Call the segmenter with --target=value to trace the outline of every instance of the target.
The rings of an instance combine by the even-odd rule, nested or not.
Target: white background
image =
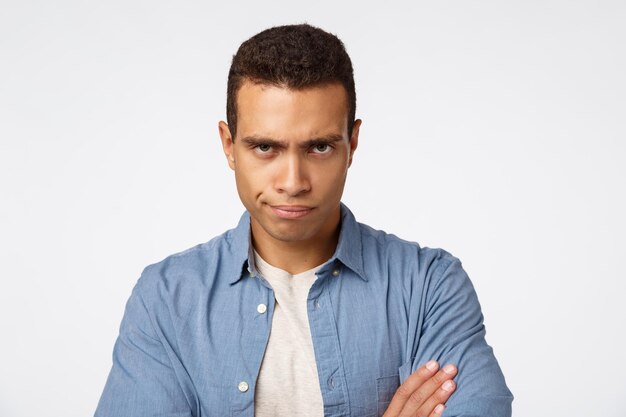
[[[624,272],[626,193],[626,4],[622,1],[460,1],[375,3],[266,1],[241,4],[192,1],[0,1],[0,417],[92,416],[111,365],[111,354],[127,297],[144,267],[234,227],[243,209],[220,147],[217,122],[225,117],[226,83],[229,64],[241,41],[273,25],[308,22],[340,36],[354,63],[357,92],[357,117],[363,119],[359,145],[343,198],[358,220],[429,247],[443,247],[461,259],[476,288],[482,305],[488,337],[515,397],[514,416],[626,416]]]

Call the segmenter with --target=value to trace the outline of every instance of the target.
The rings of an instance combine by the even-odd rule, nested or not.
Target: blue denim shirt
[[[335,253],[318,272],[307,299],[308,314],[325,416],[381,416],[399,385],[415,370],[430,359],[458,365],[457,388],[446,404],[445,416],[505,417],[511,415],[512,397],[491,347],[486,343],[482,312],[475,291],[459,260],[444,250],[427,248],[357,222],[348,208],[342,203],[341,231]],[[270,332],[274,307],[273,289],[256,270],[251,246],[249,212],[244,212],[237,227],[209,241],[168,257],[144,269],[128,300],[113,353],[113,365],[96,411],[95,416],[161,416],[165,417],[202,416],[253,416],[255,385]],[[299,387],[285,386],[285,395],[290,395]],[[256,308],[264,303],[268,309],[261,314]]]

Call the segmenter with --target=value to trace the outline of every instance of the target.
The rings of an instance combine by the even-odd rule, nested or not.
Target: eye
[[[255,147],[255,148],[258,152],[263,153],[268,153],[271,149],[272,148],[271,145],[265,144],[260,144]]]
[[[329,144],[321,143],[322,144],[317,144],[313,146],[313,152],[317,154],[324,154],[329,153],[332,148]]]

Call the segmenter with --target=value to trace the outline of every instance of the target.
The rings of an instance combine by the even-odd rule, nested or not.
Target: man
[[[428,249],[359,223],[341,200],[344,184],[358,144],[361,119],[355,119],[356,100],[352,64],[339,38],[307,24],[275,27],[259,33],[242,44],[233,59],[228,79],[227,122],[219,121],[219,133],[229,167],[234,171],[238,193],[246,209],[237,227],[213,239],[146,267],[129,298],[114,350],[113,365],[95,415],[99,416],[433,416],[477,416],[510,416],[512,398],[491,348],[486,342],[482,315],[474,289],[459,260],[441,249]]]

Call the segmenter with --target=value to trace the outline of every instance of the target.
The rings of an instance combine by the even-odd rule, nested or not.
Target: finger
[[[418,410],[417,415],[420,416],[424,416],[431,415],[437,407],[438,404],[445,404],[456,388],[456,383],[452,380],[446,380],[426,401]]]
[[[396,391],[383,417],[395,417],[399,415],[412,393],[425,383],[428,379],[432,377],[439,368],[438,362],[434,360],[431,360],[419,368],[408,377],[400,386]]]
[[[439,404],[434,408],[433,412],[427,417],[437,417],[441,416],[441,415],[445,409],[445,405],[441,404]]]
[[[416,413],[424,404],[446,380],[451,380],[456,374],[457,370],[455,366],[449,364],[439,371],[433,376],[426,381],[411,394],[406,401],[399,415],[401,417],[405,417],[414,416]]]

